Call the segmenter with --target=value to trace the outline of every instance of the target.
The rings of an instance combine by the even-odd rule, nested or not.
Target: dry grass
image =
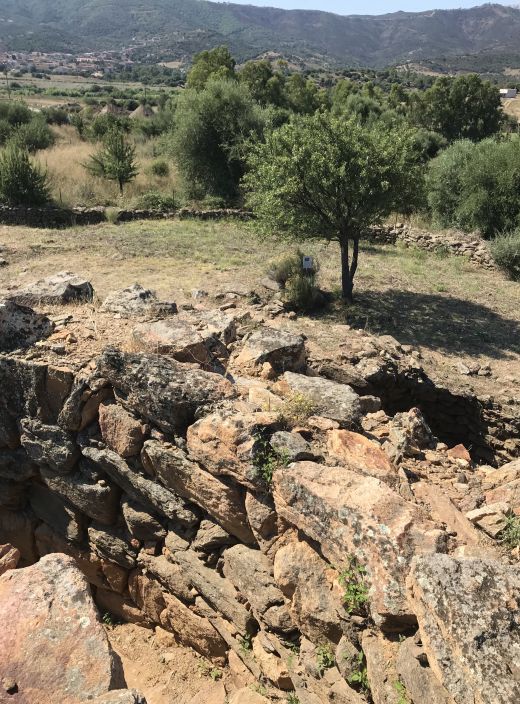
[[[136,151],[139,173],[135,181],[128,185],[122,199],[115,183],[92,177],[83,165],[99,146],[79,139],[76,130],[70,126],[54,128],[58,140],[52,147],[37,154],[36,159],[47,171],[50,179],[52,197],[56,202],[65,206],[83,206],[110,205],[122,207],[135,205],[141,195],[153,189],[170,196],[175,192],[176,186],[175,171],[172,164],[169,176],[161,178],[152,174],[150,168],[156,158],[157,144],[155,140],[136,142]]]

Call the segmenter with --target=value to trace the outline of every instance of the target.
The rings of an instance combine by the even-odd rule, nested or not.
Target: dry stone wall
[[[509,516],[520,513],[520,467],[517,461],[499,469],[477,467],[463,444],[451,448],[437,439],[419,409],[391,409],[382,380],[375,372],[348,384],[310,359],[305,338],[290,331],[253,324],[248,310],[191,310],[157,319],[157,303],[133,287],[110,297],[108,305],[132,317],[132,300],[140,305],[136,329],[147,325],[147,338],[132,335],[132,352],[109,346],[86,365],[32,358],[18,348],[0,356],[0,543],[15,546],[0,551],[1,559],[12,566],[13,549],[19,551],[21,567],[54,553],[67,554],[85,575],[101,612],[151,628],[163,628],[220,667],[238,660],[249,681],[262,689],[258,702],[283,701],[291,691],[301,704],[328,702],[397,704],[403,691],[411,704],[467,703],[469,692],[480,691],[482,704],[508,704],[520,697],[520,685],[513,666],[520,654],[520,586],[515,558],[496,541]],[[228,693],[232,702],[252,701],[240,690]],[[145,301],[150,305],[150,318],[142,319]],[[160,353],[149,351],[150,335]],[[31,309],[23,308],[25,326]]]

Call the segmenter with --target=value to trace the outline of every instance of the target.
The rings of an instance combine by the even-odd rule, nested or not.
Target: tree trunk
[[[341,260],[342,288],[342,297],[346,302],[351,303],[353,302],[353,280],[351,275],[351,271],[349,259],[349,242],[347,236],[341,236],[340,240]]]
[[[124,188],[124,182],[121,180],[119,180],[119,183],[120,195],[123,196]]]

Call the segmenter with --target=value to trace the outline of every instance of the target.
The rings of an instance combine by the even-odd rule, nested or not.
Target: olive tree
[[[126,141],[124,133],[118,129],[113,129],[108,132],[104,140],[103,147],[96,153],[90,156],[89,161],[84,165],[87,170],[95,176],[118,182],[121,196],[123,194],[124,186],[135,179],[139,172],[135,158],[135,147]]]
[[[422,170],[413,141],[414,131],[402,126],[398,128],[364,127],[355,119],[347,120],[324,114],[318,113],[311,116],[298,117],[267,135],[265,142],[254,145],[248,156],[248,171],[244,179],[248,203],[256,215],[256,226],[261,232],[295,239],[322,238],[340,243],[342,294],[347,302],[352,302],[354,279],[358,265],[359,241],[370,225],[375,224],[394,211],[407,212],[422,193]]]

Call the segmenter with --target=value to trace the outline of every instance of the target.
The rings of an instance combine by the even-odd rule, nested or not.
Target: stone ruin
[[[68,352],[67,314],[50,317],[26,305],[64,306],[73,288],[81,302],[93,295],[78,277],[62,275],[16,293],[4,304],[10,315],[0,316],[0,540],[0,614],[0,700],[28,703],[44,701],[143,704],[143,697],[126,686],[91,601],[90,592],[100,612],[152,629],[162,629],[219,666],[227,665],[242,675],[243,688],[221,692],[215,704],[265,704],[270,701],[359,704],[509,704],[520,700],[520,593],[519,548],[503,542],[504,531],[520,513],[520,463],[517,444],[494,446],[486,438],[483,408],[465,425],[432,423],[436,387],[396,353],[363,356],[352,347],[343,364],[314,357],[304,337],[284,328],[282,316],[269,325],[260,323],[262,304],[232,293],[214,310],[207,302],[179,308],[137,285],[111,295],[99,311],[113,328],[123,323],[128,337],[86,359]],[[366,337],[362,344],[390,347],[399,343]],[[479,403],[451,395],[445,403]],[[472,457],[463,442],[474,433]],[[391,391],[389,379],[400,380],[400,392]],[[485,450],[489,464],[477,464]]]

